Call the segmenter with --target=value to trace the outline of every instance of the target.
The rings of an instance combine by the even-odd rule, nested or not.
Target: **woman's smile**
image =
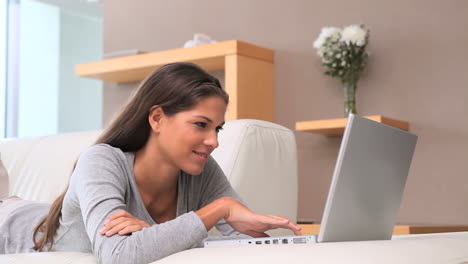
[[[206,161],[208,158],[209,154],[204,152],[191,151],[195,154],[203,161]]]

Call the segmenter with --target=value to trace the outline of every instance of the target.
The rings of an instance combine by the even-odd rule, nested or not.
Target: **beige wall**
[[[364,0],[360,1],[258,0],[219,1],[214,0],[121,0],[117,1],[104,1],[104,52],[133,49],[156,51],[180,47],[196,32],[204,32],[219,40],[237,39],[275,49],[275,108],[276,122],[292,129],[296,121],[342,117],[342,89],[338,81],[325,76],[312,45],[322,26],[342,26],[354,23],[365,23],[371,30],[370,58],[367,73],[362,77],[357,94],[359,114],[380,114],[409,121],[411,131],[418,135],[419,139],[398,219],[399,223],[468,223],[468,14],[468,1],[460,0],[441,1],[437,0],[389,1]],[[320,221],[341,138],[301,133],[296,133],[299,153],[300,191],[299,220]],[[120,85],[106,84],[104,98],[104,120],[109,120],[110,116],[123,104],[136,84]]]

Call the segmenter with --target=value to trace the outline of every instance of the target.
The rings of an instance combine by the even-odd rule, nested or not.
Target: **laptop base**
[[[302,236],[283,236],[273,237],[251,238],[238,239],[218,240],[205,240],[204,245],[206,247],[227,246],[250,245],[268,245],[291,244],[310,244],[317,243],[317,235],[304,235]]]

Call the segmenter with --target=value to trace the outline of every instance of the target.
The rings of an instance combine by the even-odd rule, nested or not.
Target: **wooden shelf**
[[[76,74],[80,76],[103,80],[108,82],[121,83],[137,81],[143,80],[146,76],[156,69],[165,64],[173,62],[192,62],[199,65],[208,71],[221,70],[225,69],[225,57],[231,55],[240,55],[272,63],[274,54],[272,50],[237,40],[231,40],[187,48],[181,48],[163,51],[146,53],[107,59],[100,61],[76,65]]]
[[[296,122],[296,130],[299,131],[308,132],[326,135],[331,136],[338,136],[343,135],[344,129],[347,122],[347,118],[337,118],[339,119],[316,120],[312,121],[308,121]],[[366,118],[385,124],[404,130],[409,130],[409,122],[405,121],[394,119],[379,115],[373,115],[371,116],[363,116]]]
[[[393,234],[397,235],[404,234],[413,234],[434,233],[453,232],[457,232],[468,231],[468,226],[462,226],[460,225],[456,226],[444,225],[446,226],[440,225],[396,225],[393,230]],[[320,226],[319,224],[300,224],[302,231],[303,235],[319,235]]]
[[[226,117],[227,120],[249,118],[273,121],[274,112],[273,105],[273,84],[273,62],[274,54],[273,50],[237,40],[231,40],[187,48],[181,48],[157,52],[153,52],[107,59],[99,61],[76,65],[76,75],[116,83],[122,83],[142,80],[156,69],[167,63],[176,62],[193,62],[208,71],[225,70],[225,88],[230,96],[230,103]]]

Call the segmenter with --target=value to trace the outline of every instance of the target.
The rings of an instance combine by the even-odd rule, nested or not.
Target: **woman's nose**
[[[219,146],[218,137],[217,133],[215,132],[210,132],[206,139],[204,143],[214,149],[218,147]]]

